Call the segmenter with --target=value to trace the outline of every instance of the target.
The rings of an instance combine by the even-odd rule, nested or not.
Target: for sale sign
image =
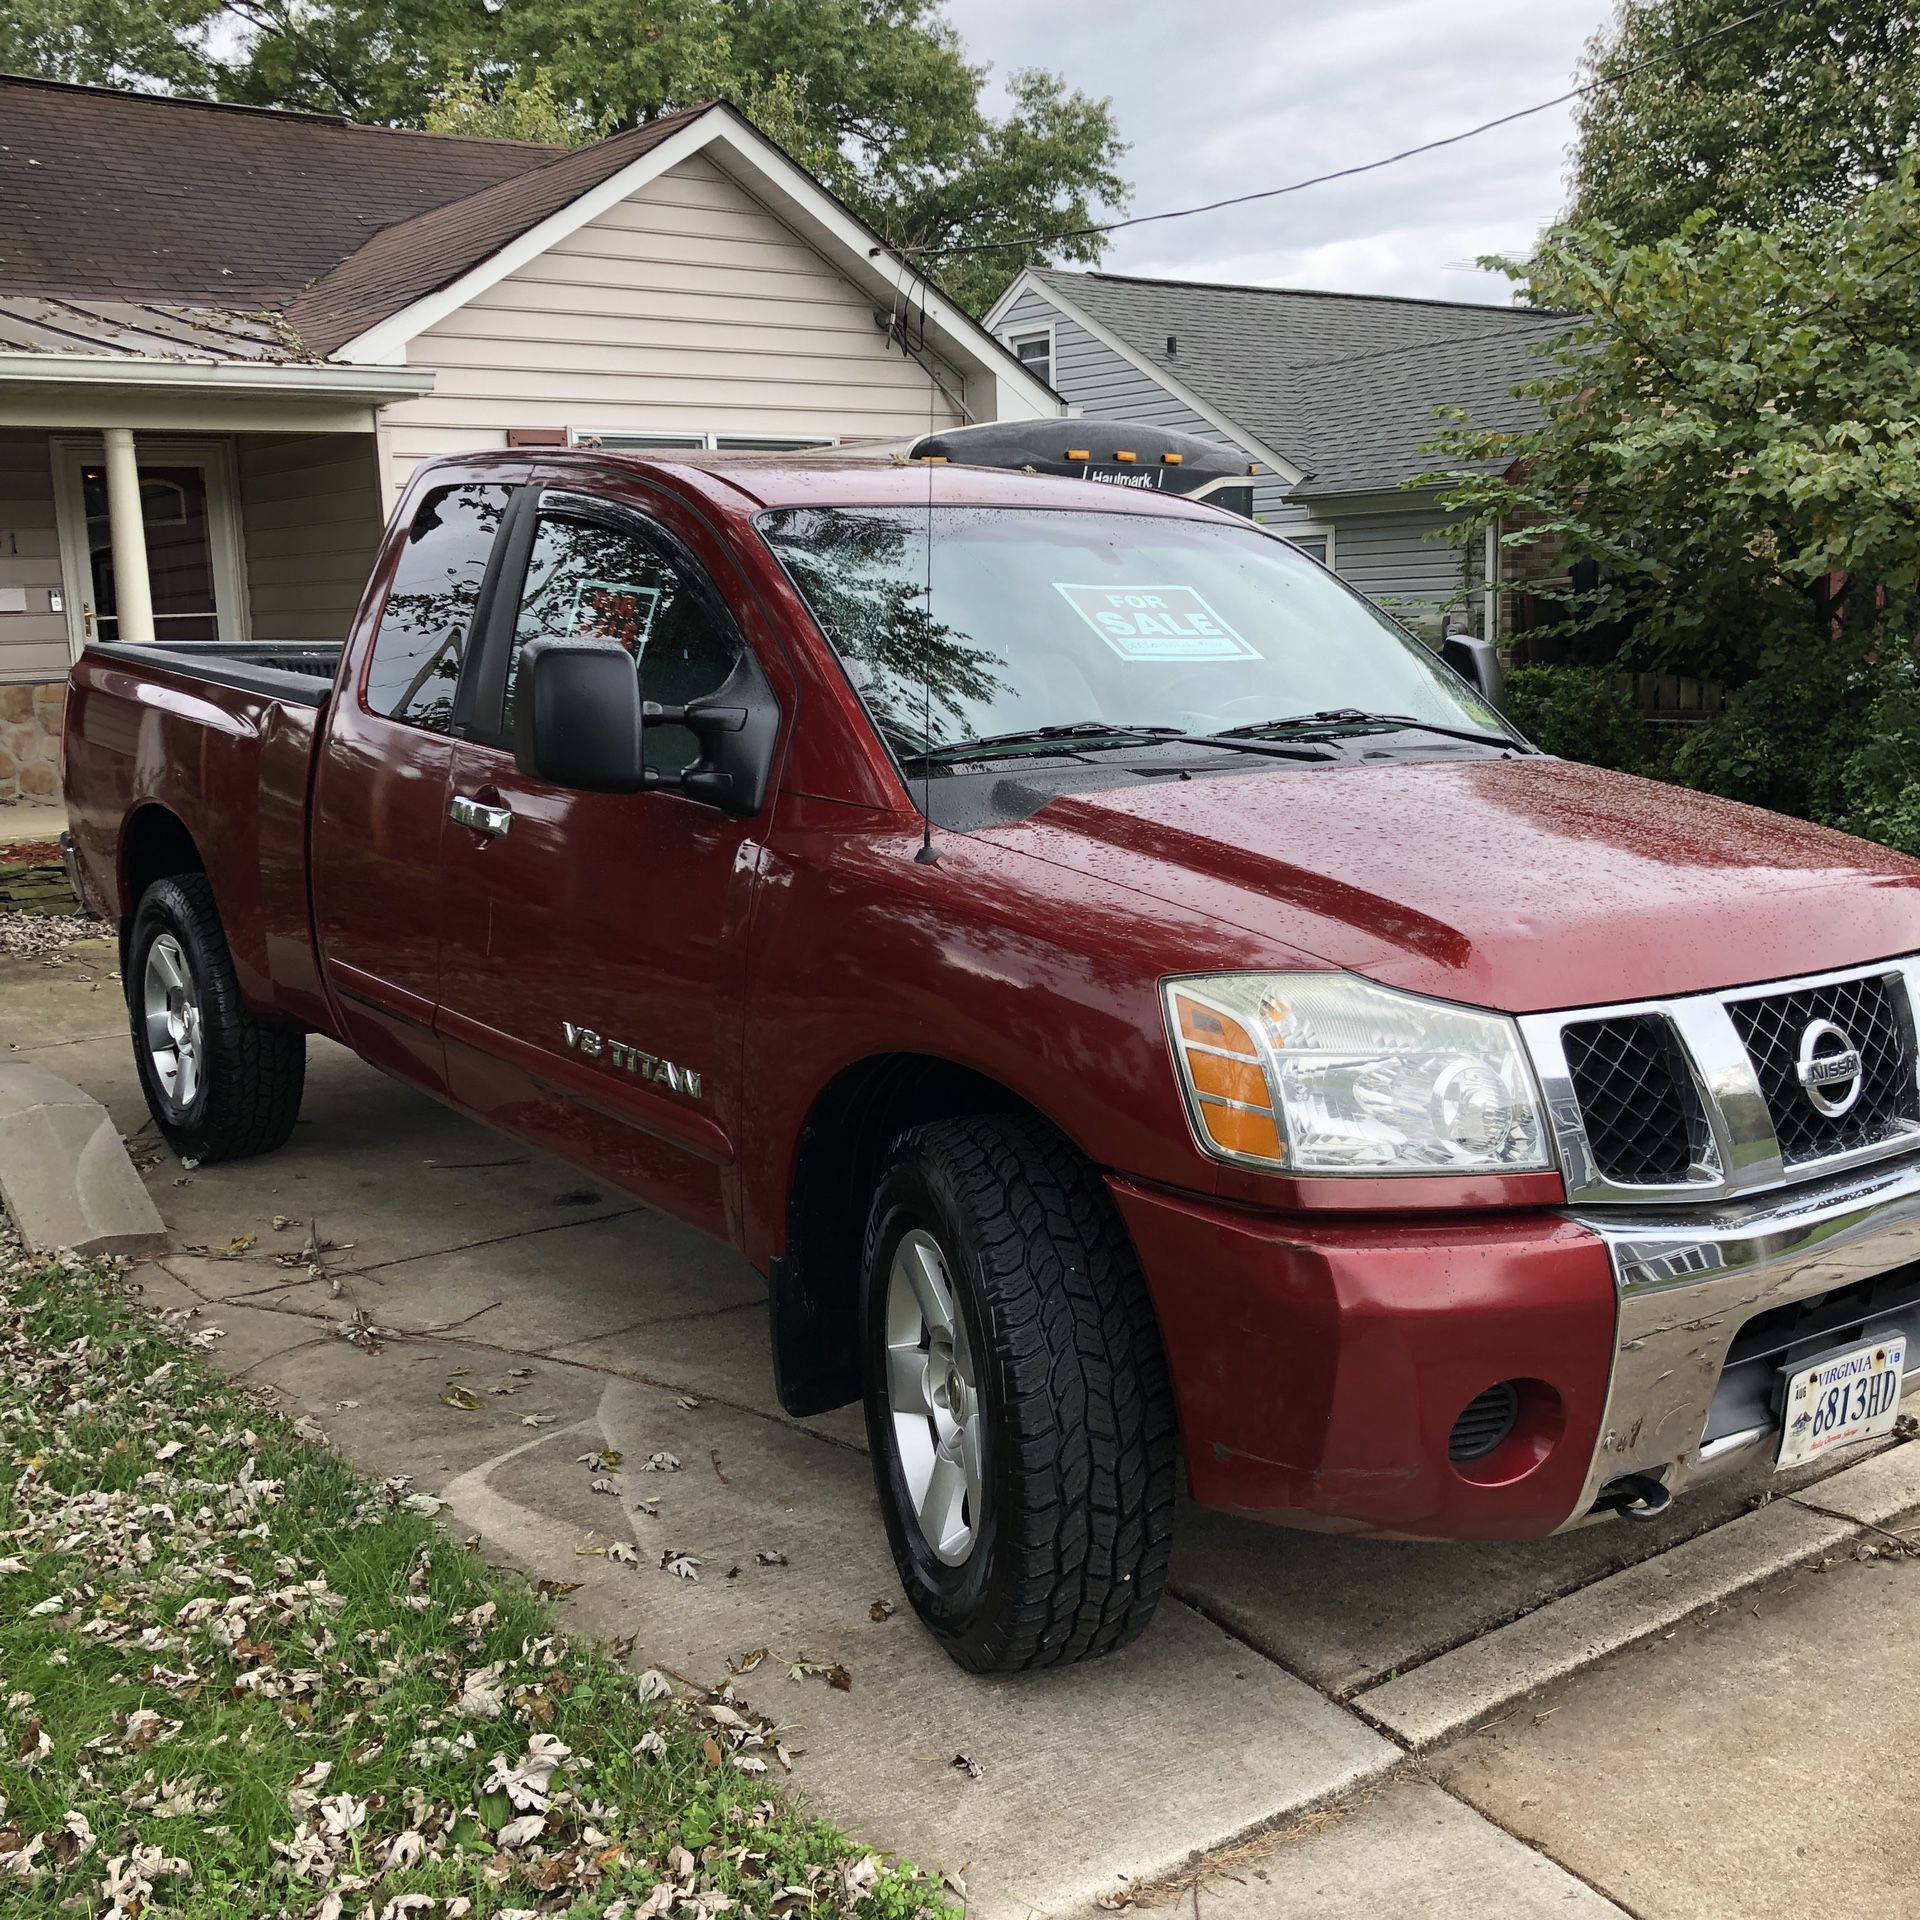
[[[1257,651],[1193,588],[1181,585],[1099,586],[1068,583],[1053,583],[1070,605],[1118,655],[1128,660],[1209,661],[1259,657]]]

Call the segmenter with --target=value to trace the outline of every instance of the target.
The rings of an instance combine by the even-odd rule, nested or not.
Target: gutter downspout
[[[1498,611],[1499,605],[1498,584],[1496,571],[1500,558],[1499,525],[1497,521],[1488,525],[1485,532],[1484,567],[1484,614],[1483,637],[1491,643],[1498,645]]]
[[[112,565],[117,619],[117,638],[122,642],[153,643],[155,632],[136,450],[131,428],[108,427],[103,430]],[[94,631],[99,624],[96,610]]]

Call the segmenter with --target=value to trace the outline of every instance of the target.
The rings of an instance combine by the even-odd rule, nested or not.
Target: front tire
[[[1036,1668],[1099,1656],[1125,1646],[1144,1630],[1164,1589],[1171,1546],[1177,1435],[1172,1396],[1150,1300],[1127,1236],[1098,1173],[1052,1128],[1020,1117],[980,1116],[917,1127],[895,1142],[870,1210],[864,1260],[866,1416],[883,1516],[901,1582],[916,1612],[961,1667],[980,1672]]]
[[[265,1026],[247,1013],[210,887],[202,874],[185,874],[156,881],[142,898],[131,926],[124,977],[137,1067],[148,1108],[165,1140],[183,1159],[206,1163],[265,1153],[285,1143],[295,1126],[304,1086],[305,1038],[302,1032]]]

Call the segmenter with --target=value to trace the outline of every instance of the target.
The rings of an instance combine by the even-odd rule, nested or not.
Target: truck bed
[[[327,1014],[310,927],[306,825],[316,744],[343,649],[336,642],[212,643],[169,645],[100,643],[88,646],[72,670],[63,747],[65,788],[80,884],[90,906],[117,921],[131,913],[150,877],[186,866],[202,866],[219,900],[242,996],[256,1017],[325,1027]]]
[[[343,649],[340,642],[268,642],[180,642],[170,645],[96,642],[86,651],[144,669],[164,667],[221,686],[314,707],[324,706],[332,691]]]

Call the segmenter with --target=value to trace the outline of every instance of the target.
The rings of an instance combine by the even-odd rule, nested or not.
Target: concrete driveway
[[[1060,1673],[982,1681],[952,1668],[904,1609],[885,1550],[857,1411],[791,1421],[772,1392],[761,1279],[727,1250],[386,1080],[328,1043],[313,1043],[304,1116],[289,1148],[259,1161],[188,1171],[150,1143],[107,948],[76,948],[63,963],[0,960],[0,1039],[104,1100],[132,1142],[177,1248],[143,1276],[156,1302],[197,1304],[225,1332],[216,1357],[314,1417],[358,1464],[440,1495],[490,1553],[568,1588],[560,1604],[582,1630],[636,1638],[634,1659],[707,1686],[744,1667],[741,1691],[792,1726],[797,1786],[818,1809],[877,1844],[963,1878],[976,1913],[1078,1913],[1103,1895],[1255,1915],[1705,1912],[1648,1896],[1665,1884],[1631,1817],[1595,1822],[1577,1742],[1552,1765],[1519,1736],[1559,1714],[1535,1690],[1639,1673],[1670,1712],[1691,1667],[1647,1662],[1644,1648],[1765,1579],[1884,1545],[1880,1531],[1920,1500],[1920,1448],[1897,1447],[1819,1483],[1782,1483],[1763,1468],[1689,1497],[1661,1524],[1601,1526],[1544,1543],[1490,1547],[1399,1546],[1278,1533],[1189,1508],[1181,1514],[1171,1594],[1142,1644],[1116,1659]],[[1817,1888],[1799,1827],[1757,1826],[1741,1858],[1753,1886]],[[1857,1667],[1920,1625],[1911,1565],[1874,1567],[1882,1628],[1852,1630]],[[1631,1677],[1560,1723],[1655,1727]],[[801,1661],[845,1669],[847,1689],[790,1670]],[[698,1559],[697,1581],[661,1570],[668,1551]],[[1751,1700],[1749,1743],[1777,1723]],[[1787,1793],[1797,1744],[1774,1781]]]

